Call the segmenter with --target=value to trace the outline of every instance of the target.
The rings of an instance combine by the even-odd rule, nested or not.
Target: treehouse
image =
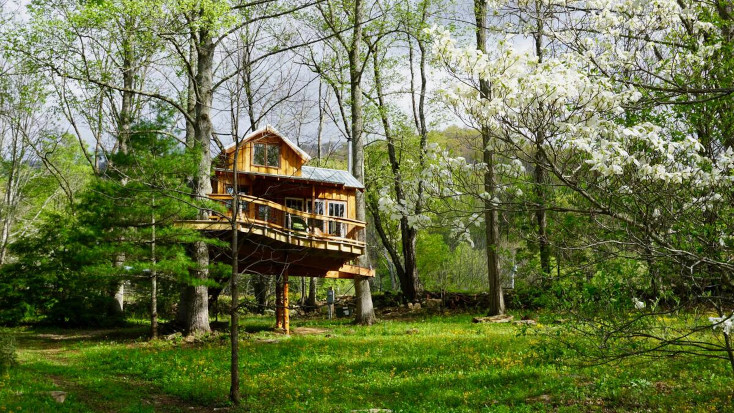
[[[276,327],[289,330],[288,301],[288,276],[298,276],[348,279],[374,276],[374,270],[353,265],[352,261],[367,252],[364,240],[365,222],[355,219],[357,191],[364,191],[364,186],[347,171],[305,166],[311,157],[287,138],[271,127],[267,126],[248,135],[237,146],[233,144],[225,148],[216,161],[212,183],[213,193],[208,197],[221,204],[225,212],[211,211],[208,220],[186,221],[185,225],[207,232],[224,240],[230,240],[234,221],[238,230],[240,266],[241,272],[272,275],[276,277]],[[233,211],[235,193],[239,201],[238,211]]]

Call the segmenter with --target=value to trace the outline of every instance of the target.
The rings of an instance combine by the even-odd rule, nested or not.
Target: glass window
[[[314,201],[314,209],[313,213],[319,215],[324,215],[324,201],[322,200],[318,200]]]
[[[258,212],[257,219],[264,221],[268,221],[269,215],[269,207],[265,205],[258,205]]]
[[[276,144],[267,145],[267,166],[274,167],[279,167],[280,155],[280,145]]]
[[[303,211],[303,199],[287,198],[286,197],[285,202],[286,207],[300,211]]]
[[[254,144],[253,161],[252,161],[254,165],[265,165],[266,157],[266,145],[261,143]]]
[[[346,204],[342,202],[338,201],[330,201],[328,204],[328,215],[334,217],[345,218],[345,210]],[[346,234],[346,226],[345,224],[332,221],[329,221],[328,229],[328,233],[340,237],[344,237]]]

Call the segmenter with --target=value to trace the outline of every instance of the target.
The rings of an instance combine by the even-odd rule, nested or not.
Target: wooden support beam
[[[356,276],[363,277],[375,277],[375,270],[367,268],[345,264],[338,270],[334,271],[328,271],[324,278],[345,279],[352,279]]]
[[[290,331],[289,306],[289,295],[288,272],[288,267],[286,266],[282,277],[283,281],[283,285],[282,289],[283,293],[283,328],[285,333],[289,335]]]
[[[283,291],[281,281],[282,276],[276,276],[275,284],[276,306],[275,304],[276,309],[275,310],[276,324],[275,329],[282,329],[283,327],[282,313],[283,309],[282,304],[283,306]]]

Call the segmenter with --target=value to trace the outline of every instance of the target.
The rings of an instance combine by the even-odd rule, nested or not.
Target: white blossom
[[[727,336],[731,334],[732,330],[734,327],[734,314],[727,317],[726,316],[718,317],[709,317],[709,321],[713,324],[713,329],[721,328],[723,333]]]

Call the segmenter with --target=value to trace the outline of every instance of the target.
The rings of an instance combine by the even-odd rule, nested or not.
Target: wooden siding
[[[291,176],[301,176],[301,167],[305,162],[301,155],[295,151],[279,137],[277,135],[266,132],[261,136],[249,140],[238,148],[237,170],[242,171]],[[279,167],[273,167],[254,165],[253,162],[254,143],[273,144],[278,144],[280,147],[280,163]],[[231,169],[234,161],[234,151],[226,154],[227,158],[226,169]]]
[[[357,189],[344,187],[340,185],[292,182],[285,179],[278,179],[277,177],[249,176],[241,173],[238,183],[242,192],[285,205],[285,198],[297,198],[307,200],[317,199],[339,201],[346,202],[346,218],[356,219],[356,193]],[[233,181],[231,172],[217,172],[215,179],[216,185],[212,187],[215,194],[226,194],[226,188]]]

